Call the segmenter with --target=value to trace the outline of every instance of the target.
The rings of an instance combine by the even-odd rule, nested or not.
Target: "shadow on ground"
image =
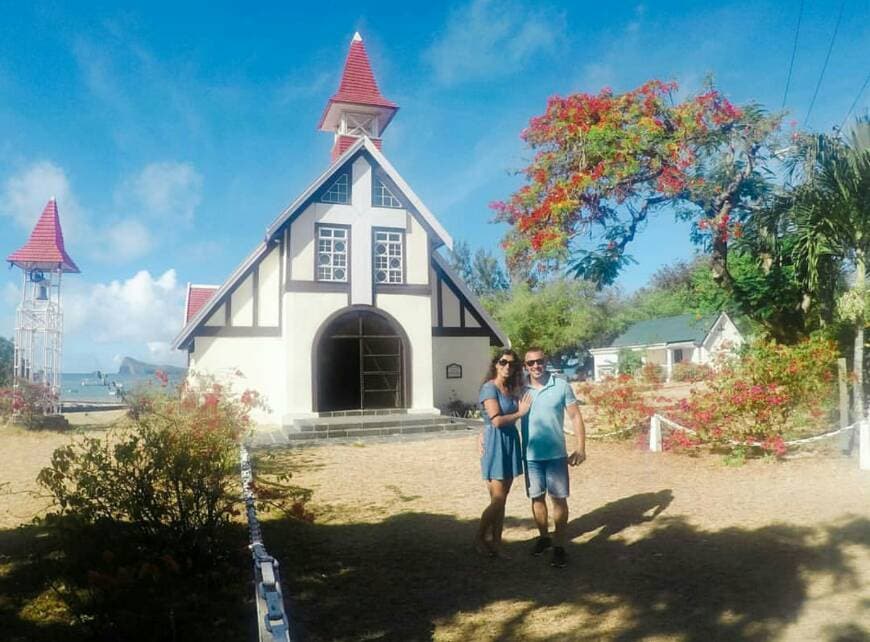
[[[209,641],[242,641],[256,638],[250,559],[247,549],[247,529],[233,524],[219,535],[227,541],[216,547],[225,553],[213,557],[209,567],[167,555],[150,557],[128,546],[124,549],[116,525],[108,528],[87,527],[74,531],[74,541],[57,528],[34,524],[0,531],[0,641],[5,642],[68,642],[90,640],[118,642]]]
[[[271,551],[281,560],[285,591],[305,640],[428,640],[439,625],[439,634],[450,639],[522,640],[524,625],[534,626],[535,639],[596,640],[640,640],[656,636],[690,640],[762,641],[771,639],[798,616],[808,596],[808,574],[824,574],[836,591],[855,591],[861,580],[845,548],[852,546],[870,547],[870,519],[856,518],[819,530],[783,524],[756,529],[733,528],[705,532],[682,519],[662,515],[673,498],[668,490],[631,496],[605,505],[570,522],[569,568],[552,570],[544,559],[529,557],[525,541],[508,544],[511,561],[482,559],[470,553],[476,522],[438,514],[406,513],[372,524],[322,525],[283,520],[267,522],[265,535]],[[870,639],[866,624],[870,608],[866,603],[854,622],[839,622],[824,633],[831,642]],[[644,537],[635,541],[614,537],[627,527],[648,521]],[[541,609],[553,610],[551,629],[540,622]],[[617,609],[618,617],[606,618]]]

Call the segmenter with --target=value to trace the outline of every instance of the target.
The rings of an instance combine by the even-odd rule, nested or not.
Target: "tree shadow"
[[[567,545],[571,561],[567,569],[551,569],[545,559],[528,557],[525,541],[506,545],[513,560],[491,560],[474,556],[470,549],[477,521],[430,513],[404,513],[377,523],[335,524],[306,524],[282,518],[265,523],[265,536],[271,552],[281,560],[283,582],[293,618],[307,640],[429,640],[436,631],[451,639],[491,639],[640,640],[656,636],[695,640],[760,641],[770,639],[798,617],[808,596],[809,575],[823,575],[843,590],[858,588],[860,577],[846,549],[851,546],[870,547],[870,520],[858,518],[816,529],[784,524],[754,529],[733,528],[707,532],[681,518],[660,516],[672,499],[670,491],[636,495],[606,505],[570,523],[572,537],[602,529],[591,540]],[[629,543],[613,536],[629,526],[652,520],[645,536]],[[828,631],[831,640],[846,641],[863,631],[856,623]]]
[[[76,642],[84,640],[144,642],[178,640],[241,640],[257,638],[250,557],[247,551],[247,529],[236,523],[218,535],[226,540],[217,548],[230,552],[214,558],[208,567],[183,559],[173,559],[170,553],[156,558],[126,543],[123,524],[81,527],[64,532],[63,527],[39,523],[0,531],[0,639],[4,642]]]

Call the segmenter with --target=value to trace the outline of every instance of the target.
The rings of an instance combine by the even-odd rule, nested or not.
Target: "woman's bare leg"
[[[505,502],[511,486],[512,480],[488,480],[487,485],[490,496],[490,503],[482,513],[475,546],[479,552],[488,552],[492,554],[499,554],[505,509]],[[487,539],[487,535],[491,535],[491,543]]]

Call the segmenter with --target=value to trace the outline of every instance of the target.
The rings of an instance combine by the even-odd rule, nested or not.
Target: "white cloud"
[[[108,226],[99,239],[100,246],[95,252],[96,258],[108,262],[119,262],[130,261],[141,258],[149,254],[154,245],[151,233],[147,227],[137,220],[133,219],[124,219]]]
[[[144,270],[123,281],[115,280],[105,283],[88,283],[71,279],[64,297],[65,323],[67,333],[78,341],[87,341],[99,344],[124,343],[131,347],[130,352],[144,354],[147,349],[150,353],[149,343],[170,342],[181,326],[185,292],[185,287],[178,284],[175,270],[171,269],[156,278]]]
[[[72,191],[71,183],[64,169],[50,161],[43,160],[32,163],[5,180],[0,191],[0,214],[10,217],[22,228],[30,230],[38,219],[49,199],[56,197],[65,236],[69,238],[82,238],[86,236],[85,224],[83,211]]]
[[[118,200],[126,205],[128,192],[134,199],[133,207],[139,210],[143,216],[159,221],[176,223],[180,222],[191,223],[202,198],[202,177],[193,165],[185,162],[165,161],[152,163],[144,167],[141,172],[124,183],[118,194]]]
[[[489,0],[473,0],[469,4],[454,12],[448,20],[447,28],[442,38],[424,53],[424,58],[433,68],[439,82],[446,85],[468,81],[508,75],[523,67],[536,55],[554,53],[565,36],[565,17],[552,11],[527,9],[512,3],[500,3]]]

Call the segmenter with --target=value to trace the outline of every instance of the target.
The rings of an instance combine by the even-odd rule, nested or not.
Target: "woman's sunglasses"
[[[507,360],[502,358],[497,361],[498,365],[503,366],[508,366],[515,367],[516,363],[516,361],[512,360]]]

